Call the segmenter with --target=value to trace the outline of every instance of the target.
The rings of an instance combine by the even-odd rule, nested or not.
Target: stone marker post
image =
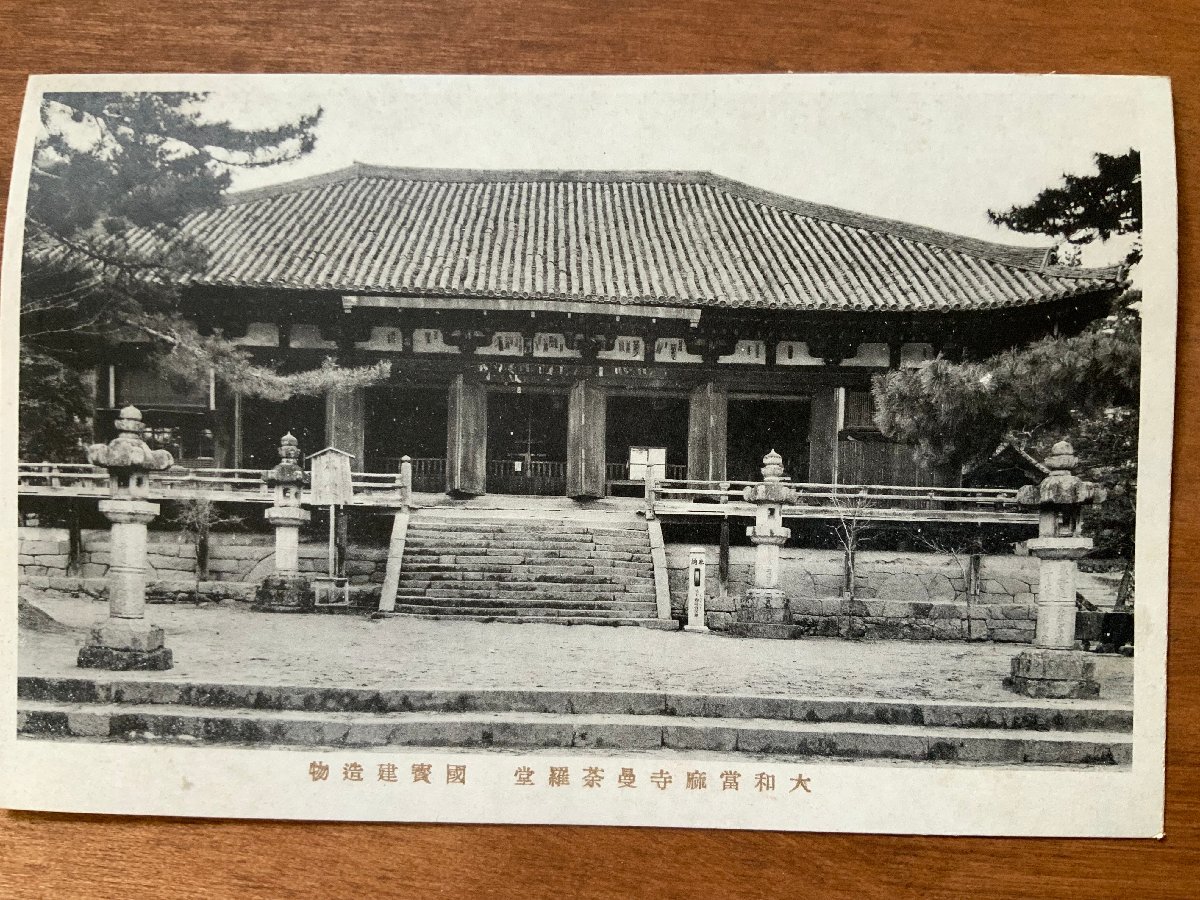
[[[782,505],[795,502],[796,491],[783,485],[784,473],[781,456],[773,449],[764,457],[762,470],[763,482],[744,489],[744,499],[757,505],[755,525],[747,528],[747,535],[756,548],[754,572],[754,586],[748,593],[745,604],[753,611],[752,620],[757,622],[782,623],[786,617],[783,612],[786,603],[783,591],[778,587],[780,572],[780,548],[792,533],[783,523]],[[761,612],[764,610],[779,610],[778,614]]]
[[[1063,440],[1054,445],[1044,463],[1051,473],[1038,485],[1022,487],[1017,498],[1020,504],[1039,508],[1039,536],[1026,542],[1029,552],[1039,559],[1039,586],[1034,648],[1021,651],[1012,661],[1011,677],[1006,682],[1011,689],[1026,696],[1052,698],[1082,698],[1099,696],[1099,686],[1094,677],[1095,664],[1088,654],[1075,651],[1076,591],[1077,560],[1092,550],[1093,541],[1081,535],[1081,515],[1084,505],[1103,501],[1107,495],[1102,486],[1079,479],[1072,472],[1079,463],[1070,442]]]
[[[688,574],[687,622],[684,631],[697,632],[709,632],[706,622],[706,553],[703,547],[695,547],[690,550]]]
[[[105,622],[93,628],[78,655],[78,667],[116,670],[144,669],[163,670],[172,668],[172,651],[164,646],[164,630],[145,621],[147,526],[159,512],[159,504],[149,502],[149,472],[169,469],[174,463],[172,455],[164,450],[151,450],[142,438],[144,427],[140,411],[135,406],[127,406],[120,411],[116,424],[117,436],[109,443],[92,445],[87,452],[89,463],[108,469],[110,497],[98,503],[99,510],[111,522],[109,567],[107,574],[109,617]]]
[[[413,468],[411,456],[405,455],[401,459],[397,484],[400,492],[401,508],[405,510],[410,510],[412,503],[413,477]]]
[[[311,514],[301,507],[301,494],[305,481],[305,474],[299,463],[301,453],[296,439],[290,432],[282,438],[279,449],[280,463],[263,475],[263,479],[273,490],[273,506],[265,511],[265,518],[275,527],[275,571],[260,584],[256,591],[254,609],[269,612],[303,612],[311,610],[314,604],[314,593],[310,580],[299,573],[299,528],[310,520]]]

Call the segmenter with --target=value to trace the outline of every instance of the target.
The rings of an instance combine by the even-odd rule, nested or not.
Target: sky
[[[210,113],[250,127],[274,123],[321,106],[324,111],[314,152],[293,164],[238,173],[235,190],[326,172],[357,162],[397,166],[540,169],[702,169],[796,197],[1005,243],[1045,245],[1046,237],[1021,235],[990,225],[985,211],[1028,202],[1067,172],[1090,172],[1094,152],[1122,153],[1139,143],[1140,123],[1124,92],[1128,80],[1030,77],[1007,78],[772,76],[641,78],[422,76],[388,78],[309,76],[211,81]],[[1119,262],[1125,245],[1089,249],[1085,264]]]

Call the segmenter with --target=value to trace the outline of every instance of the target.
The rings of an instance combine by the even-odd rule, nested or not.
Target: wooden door
[[[568,416],[567,480],[567,495],[576,499],[592,499],[603,497],[606,491],[606,394],[593,380],[583,379],[574,383],[569,397]]]
[[[837,483],[839,479],[837,470],[839,425],[838,394],[840,390],[836,387],[829,386],[817,388],[813,391],[809,424],[810,428],[808,467],[808,481],[816,483]]]
[[[722,481],[726,479],[728,395],[724,387],[711,382],[707,382],[694,388],[690,396],[688,446],[688,476],[689,480],[712,481]]]
[[[448,393],[446,487],[448,493],[471,496],[483,494],[486,488],[487,393],[484,384],[467,380],[461,373],[451,383]]]

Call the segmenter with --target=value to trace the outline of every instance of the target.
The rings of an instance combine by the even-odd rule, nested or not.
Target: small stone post
[[[107,444],[93,444],[87,451],[89,463],[108,469],[111,497],[98,503],[99,510],[112,523],[110,535],[110,560],[107,575],[109,619],[91,630],[76,659],[78,667],[114,670],[164,670],[172,667],[172,651],[164,646],[164,630],[145,621],[147,526],[159,512],[159,504],[149,502],[149,472],[169,469],[174,463],[172,455],[164,450],[151,450],[142,438],[144,427],[140,411],[135,406],[125,406],[116,421],[117,436]]]
[[[702,547],[694,547],[690,550],[688,576],[687,622],[683,630],[693,632],[709,632],[706,622],[706,550]]]
[[[404,455],[401,459],[398,477],[398,484],[402,509],[407,510],[411,508],[412,502],[413,478],[413,468],[411,456]]]
[[[310,520],[311,514],[301,507],[301,494],[305,481],[305,474],[299,463],[301,453],[296,439],[290,432],[282,438],[279,449],[280,463],[263,475],[263,479],[273,490],[273,506],[265,511],[265,518],[275,527],[275,571],[260,584],[256,592],[254,609],[269,612],[304,612],[312,609],[314,602],[313,590],[309,579],[299,573],[299,528]]]
[[[1082,698],[1099,696],[1099,686],[1094,677],[1095,662],[1085,653],[1075,651],[1076,591],[1077,560],[1092,550],[1093,541],[1081,535],[1081,514],[1084,505],[1103,501],[1107,497],[1104,488],[1097,484],[1081,480],[1072,473],[1079,463],[1071,444],[1065,439],[1054,445],[1044,463],[1051,473],[1038,485],[1023,487],[1018,494],[1018,503],[1039,508],[1039,536],[1027,542],[1028,551],[1039,559],[1039,586],[1034,648],[1021,651],[1012,661],[1011,678],[1006,682],[1011,689],[1026,696],[1045,698]]]
[[[778,610],[778,614],[759,614],[752,616],[756,621],[773,624],[782,624],[786,618],[784,592],[778,588],[780,571],[780,548],[791,535],[791,531],[783,525],[782,508],[784,504],[796,502],[796,491],[783,485],[784,473],[781,456],[773,449],[764,457],[762,470],[763,482],[744,489],[744,499],[757,505],[755,525],[747,528],[747,535],[756,548],[754,575],[754,586],[747,594],[747,606],[754,610]]]

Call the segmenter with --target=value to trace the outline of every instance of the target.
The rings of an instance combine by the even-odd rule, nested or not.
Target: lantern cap
[[[121,409],[115,422],[117,434],[110,442],[91,445],[86,452],[89,463],[112,470],[132,472],[137,471],[145,472],[166,470],[174,465],[174,459],[170,452],[161,449],[152,451],[142,437],[145,428],[140,410],[131,404]]]

